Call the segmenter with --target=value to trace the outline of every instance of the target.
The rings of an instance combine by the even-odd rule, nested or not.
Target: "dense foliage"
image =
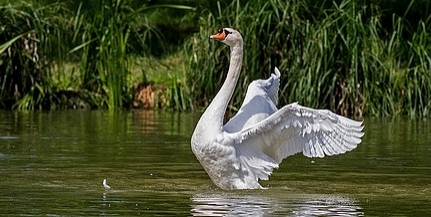
[[[139,1],[127,0],[103,0],[99,1],[44,1],[40,3],[36,1],[5,1],[0,7],[0,24],[2,28],[0,34],[0,68],[1,72],[0,77],[0,107],[5,108],[32,109],[73,108],[79,107],[88,108],[108,108],[131,107],[131,57],[136,56],[144,56],[148,54],[160,55],[161,51],[169,50],[166,46],[161,32],[156,29],[158,23],[154,22],[152,26],[148,18],[156,8],[168,8],[180,10],[193,8],[187,6],[156,4],[144,4]]]
[[[107,0],[93,1],[29,1],[3,1],[0,5],[0,108],[35,109],[69,108],[74,107],[105,108],[129,107],[131,103],[131,87],[137,76],[133,72],[135,58],[150,58],[150,62],[162,57],[181,56],[181,61],[173,61],[169,69],[174,71],[166,76],[171,80],[163,93],[171,101],[165,105],[173,109],[184,110],[200,108],[208,104],[221,85],[228,68],[229,49],[222,44],[208,41],[208,36],[221,27],[232,27],[243,33],[245,57],[242,75],[230,107],[233,111],[240,106],[248,84],[255,79],[268,77],[276,65],[282,72],[280,104],[296,101],[302,104],[317,108],[327,108],[345,115],[392,115],[429,116],[431,105],[431,38],[427,36],[431,29],[431,4],[426,1],[355,1],[351,0],[323,1],[300,0],[206,1],[191,2],[178,0],[166,1]],[[142,73],[149,73],[144,66]]]
[[[383,9],[381,4],[374,4],[351,0],[335,2],[325,1],[319,5],[303,0],[283,1],[279,0],[236,2],[200,17],[200,33],[195,37],[190,49],[189,82],[195,101],[205,104],[214,95],[224,78],[228,65],[228,49],[219,43],[207,42],[207,36],[217,28],[208,30],[207,26],[233,26],[242,32],[245,41],[243,74],[239,84],[239,91],[235,93],[232,107],[239,108],[248,84],[252,79],[268,77],[276,65],[282,70],[281,99],[282,104],[294,101],[316,108],[327,108],[345,115],[397,115],[428,116],[431,104],[431,38],[426,36],[431,32],[430,17],[427,13],[424,19],[416,12],[416,16],[406,20],[402,15]]]

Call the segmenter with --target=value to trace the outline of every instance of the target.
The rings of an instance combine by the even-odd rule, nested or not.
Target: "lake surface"
[[[200,114],[171,113],[150,111],[120,111],[116,112],[96,111],[14,112],[0,111],[0,215],[62,215],[87,216],[91,215],[150,216],[154,215],[207,216],[249,216],[394,216],[431,216],[431,120],[425,120],[365,118],[365,135],[362,143],[353,151],[342,155],[320,159],[312,159],[297,155],[285,159],[279,169],[275,170],[269,181],[261,182],[268,190],[224,191],[216,189],[192,153],[190,147],[190,137]],[[102,184],[103,179],[107,179],[111,189],[105,189]]]

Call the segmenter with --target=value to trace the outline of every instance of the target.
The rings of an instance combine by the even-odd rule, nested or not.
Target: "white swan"
[[[355,121],[335,114],[328,110],[317,110],[301,106],[296,103],[288,104],[280,109],[276,108],[280,76],[279,70],[275,67],[275,72],[269,79],[253,81],[249,86],[243,103],[238,113],[223,126],[224,114],[238,80],[241,69],[243,53],[243,40],[239,32],[230,28],[221,28],[216,35],[211,35],[210,39],[221,41],[229,46],[231,53],[229,69],[226,79],[220,90],[201,117],[192,136],[191,143],[192,151],[204,168],[215,185],[222,189],[255,189],[262,188],[258,181],[267,180],[273,169],[278,167],[282,160],[288,156],[301,152],[308,157],[321,157],[343,153],[354,149],[361,141],[363,127],[361,122]]]

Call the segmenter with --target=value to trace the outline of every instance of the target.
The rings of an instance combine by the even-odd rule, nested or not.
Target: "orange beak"
[[[210,36],[209,38],[214,40],[223,41],[226,37],[226,35],[224,31],[220,32],[222,33],[218,33]]]

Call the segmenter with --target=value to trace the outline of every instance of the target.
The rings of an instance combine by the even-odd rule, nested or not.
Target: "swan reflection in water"
[[[294,195],[278,197],[255,195],[248,194],[248,195],[229,193],[211,193],[209,194],[199,194],[195,195],[190,199],[192,200],[191,213],[194,216],[278,216],[276,215],[285,216],[364,216],[362,209],[356,202],[346,197],[329,195]]]

